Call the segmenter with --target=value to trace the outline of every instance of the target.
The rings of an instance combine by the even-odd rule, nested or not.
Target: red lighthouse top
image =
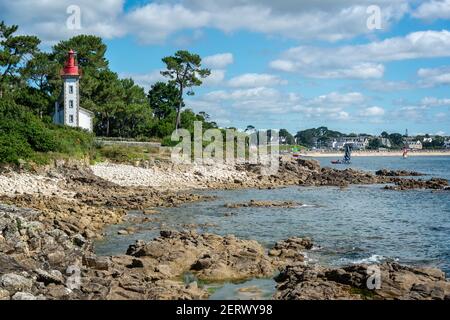
[[[76,53],[72,50],[71,49],[68,53],[67,59],[61,72],[60,71],[61,76],[80,76],[80,72],[76,58]]]

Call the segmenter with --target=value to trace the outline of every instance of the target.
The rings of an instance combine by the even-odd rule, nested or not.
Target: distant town
[[[283,145],[299,145],[314,150],[343,150],[346,144],[350,144],[354,150],[397,150],[401,149],[418,150],[431,150],[450,149],[450,137],[446,136],[434,135],[427,134],[421,135],[409,135],[406,129],[404,134],[383,132],[379,136],[361,133],[359,134],[354,133],[346,134],[336,131],[330,130],[326,127],[321,127],[303,130],[298,132],[294,135],[290,134],[286,129],[279,130],[279,142]],[[248,126],[245,132],[250,133],[256,131],[253,126]]]

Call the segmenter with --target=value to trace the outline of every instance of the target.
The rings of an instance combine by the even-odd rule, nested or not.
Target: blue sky
[[[258,0],[225,0],[221,1],[189,0],[150,1],[138,0],[106,0],[100,1],[50,0],[42,2],[27,0],[10,1],[0,0],[0,18],[11,24],[19,24],[22,33],[38,35],[43,41],[43,49],[48,48],[57,41],[82,33],[95,34],[103,37],[108,46],[107,54],[111,68],[123,77],[131,77],[147,89],[156,81],[161,80],[159,72],[163,67],[161,58],[180,49],[186,49],[201,55],[213,74],[186,104],[196,111],[207,111],[222,127],[233,126],[243,128],[250,124],[260,128],[286,128],[292,132],[322,125],[345,132],[363,132],[377,134],[384,130],[391,132],[404,132],[406,128],[412,133],[450,134],[450,0],[409,1],[405,0],[344,0],[340,1]],[[69,5],[76,5],[80,10],[81,29],[71,29],[66,26]],[[367,10],[370,5],[377,5],[382,29],[369,29],[366,21],[374,16]]]

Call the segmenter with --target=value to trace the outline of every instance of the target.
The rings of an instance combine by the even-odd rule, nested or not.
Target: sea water
[[[124,253],[129,245],[136,239],[150,240],[157,236],[161,228],[171,228],[182,229],[189,225],[198,225],[197,229],[222,235],[233,234],[241,238],[256,240],[269,249],[277,241],[295,236],[312,238],[315,246],[307,255],[309,261],[331,266],[346,265],[354,263],[374,263],[390,260],[418,266],[429,266],[441,268],[450,276],[450,191],[415,190],[401,191],[383,190],[383,185],[353,185],[347,188],[329,187],[305,187],[297,186],[268,190],[251,189],[243,190],[216,190],[199,192],[217,197],[214,201],[191,203],[175,208],[162,208],[157,221],[139,226],[142,230],[132,235],[124,236],[117,235],[117,230],[125,226],[114,226],[108,229],[106,238],[96,244],[96,253],[107,255]],[[442,177],[450,179],[450,157],[411,157],[407,159],[392,157],[358,157],[352,159],[352,164],[334,166],[339,169],[352,168],[373,171],[383,168],[398,170],[418,171],[429,175],[421,178]],[[224,204],[246,202],[253,200],[292,200],[304,204],[295,208],[226,208]],[[221,298],[232,295],[243,284],[236,284],[236,290],[231,290],[229,285],[218,291],[213,295]],[[329,158],[320,158],[321,166],[332,166]],[[265,281],[263,287],[268,287]]]

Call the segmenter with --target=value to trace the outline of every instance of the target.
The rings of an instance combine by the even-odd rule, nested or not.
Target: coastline
[[[352,157],[402,157],[404,151],[398,150],[400,151],[356,151],[352,152]],[[313,158],[320,157],[342,157],[344,152],[338,152],[332,151],[328,152],[326,151],[322,152],[316,151],[309,152],[304,152],[300,153],[300,157],[309,157]],[[408,151],[408,157],[412,157],[419,156],[419,157],[426,156],[450,156],[450,150],[448,151],[438,150],[440,151],[426,151],[421,150],[421,151]]]
[[[320,167],[319,161],[303,159],[294,160],[280,162],[280,170],[277,176],[262,176],[256,165],[228,166],[209,165],[203,167],[187,165],[175,166],[169,163],[139,167],[122,164],[103,163],[91,166],[62,163],[37,174],[14,171],[0,175],[0,225],[6,226],[0,235],[0,282],[4,288],[0,287],[0,299],[68,299],[72,300],[87,299],[206,299],[211,295],[206,288],[198,285],[196,281],[186,283],[179,279],[187,272],[193,272],[200,281],[220,282],[270,277],[277,269],[285,276],[274,280],[279,283],[274,299],[366,299],[358,290],[360,283],[348,283],[347,279],[358,279],[366,276],[367,265],[353,265],[346,269],[334,269],[318,265],[310,266],[304,265],[306,252],[312,247],[311,241],[298,235],[278,242],[268,251],[255,240],[240,239],[233,235],[223,237],[215,234],[197,232],[194,226],[182,231],[168,230],[158,214],[158,207],[177,206],[186,202],[209,200],[190,191],[197,189],[220,189],[273,188],[279,186],[297,185],[320,186],[347,186],[351,184],[378,184],[414,182],[399,175],[376,175],[357,170],[345,171]],[[407,283],[391,283],[383,290],[372,294],[377,299],[430,299],[432,292],[417,293],[410,283],[420,283],[428,287],[439,287],[439,300],[450,295],[450,285],[442,271],[431,268],[417,268],[388,263],[379,266],[384,273],[410,279]],[[132,221],[135,226],[120,230],[132,235],[141,224],[150,221],[160,221],[160,236],[148,242],[136,240],[122,255],[106,256],[96,255],[91,241],[102,237],[106,226]],[[300,279],[297,274],[311,274],[310,268],[325,275],[336,274],[340,276],[324,280],[324,285],[333,289],[324,291],[314,288],[317,278]],[[71,277],[67,270],[80,270],[82,276],[78,288],[72,289]],[[290,206],[292,203],[262,203],[250,202],[250,206]],[[440,185],[428,185],[424,182],[407,188],[444,188]],[[297,286],[304,287],[313,284],[311,288],[298,295]],[[140,216],[132,217],[126,215],[131,210],[143,212]]]

